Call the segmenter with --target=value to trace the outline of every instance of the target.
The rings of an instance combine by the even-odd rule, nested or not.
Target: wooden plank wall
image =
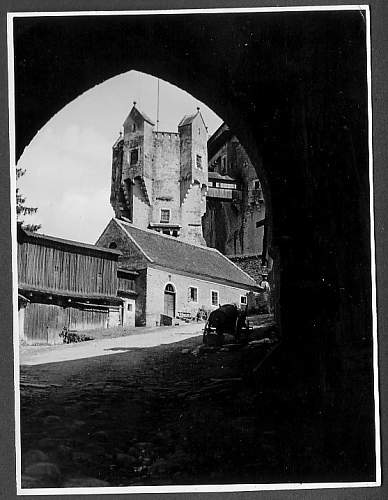
[[[59,305],[38,303],[29,303],[26,308],[25,313],[24,328],[25,342],[28,344],[49,344],[62,343],[63,339],[59,335],[65,325],[70,329],[79,331],[88,329],[103,328],[107,328],[109,315],[108,309],[80,309],[73,307],[63,307]]]
[[[123,291],[135,291],[135,280],[122,277],[119,274],[118,279],[118,290]]]
[[[108,309],[79,309],[72,307],[67,308],[68,326],[69,329],[80,330],[91,329],[104,328],[108,328],[108,318],[109,316]]]
[[[117,286],[117,262],[107,256],[97,256],[74,252],[30,242],[18,243],[18,267],[19,283],[54,291],[64,291],[85,294],[98,294],[108,296],[116,296]]]
[[[65,311],[63,307],[56,305],[33,303],[29,303],[26,308],[25,313],[24,329],[25,341],[28,344],[44,344],[61,343],[62,339],[58,336],[66,322]]]

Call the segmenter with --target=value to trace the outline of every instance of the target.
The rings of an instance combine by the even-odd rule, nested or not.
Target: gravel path
[[[143,328],[136,329],[133,334],[112,338],[100,338],[97,340],[68,344],[60,344],[51,346],[22,346],[20,350],[19,365],[34,365],[78,359],[82,359],[100,356],[109,355],[113,352],[124,352],[131,348],[143,348],[172,343],[196,336],[202,335],[203,323],[190,323],[188,324],[171,327]]]

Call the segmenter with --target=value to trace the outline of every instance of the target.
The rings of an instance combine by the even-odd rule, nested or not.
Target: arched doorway
[[[172,284],[168,284],[165,286],[164,293],[164,314],[169,317],[174,318],[175,316],[176,298],[176,294],[174,286]]]

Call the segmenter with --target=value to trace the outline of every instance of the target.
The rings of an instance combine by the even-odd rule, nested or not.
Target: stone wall
[[[261,255],[232,256],[230,255],[227,257],[233,262],[241,269],[254,279],[258,283],[260,283],[262,279],[261,262]]]
[[[133,193],[132,200],[132,220],[134,225],[145,229],[148,227],[151,209],[151,207],[148,203],[144,190],[144,186],[138,177],[134,182],[132,189]]]
[[[202,220],[203,234],[208,246],[216,248],[221,252],[227,255],[250,254],[261,254],[263,249],[264,225],[260,225],[265,217],[265,205],[260,199],[260,190],[255,189],[255,183],[258,179],[256,171],[247,154],[236,138],[232,137],[230,141],[221,145],[217,153],[212,156],[209,161],[212,170],[224,175],[229,175],[237,180],[241,188],[241,201],[222,201],[212,198],[207,200],[207,210]],[[223,168],[222,157],[226,157],[226,164]]]
[[[200,308],[208,311],[218,308],[211,305],[211,290],[219,291],[219,304],[233,303],[240,304],[241,296],[247,296],[248,290],[241,288],[236,288],[188,276],[157,268],[148,267],[147,272],[146,322],[146,326],[153,326],[160,322],[160,315],[164,313],[164,291],[166,284],[171,283],[174,287],[176,291],[176,316],[179,312],[188,313],[194,316]],[[197,302],[191,301],[189,297],[189,287],[198,287],[198,298]]]
[[[179,184],[180,168],[180,146],[179,135],[175,133],[159,132],[154,134],[153,180],[152,214],[150,222],[160,224],[160,209],[170,209],[170,223],[175,224],[180,224],[180,188]]]
[[[181,239],[187,242],[199,245],[206,245],[205,239],[203,237],[201,220],[203,213],[205,203],[202,199],[202,190],[200,184],[194,183],[189,189],[186,195],[182,208],[182,220]]]

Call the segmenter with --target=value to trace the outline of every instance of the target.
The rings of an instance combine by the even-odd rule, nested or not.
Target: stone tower
[[[160,132],[154,130],[154,122],[136,107],[135,103],[124,123],[124,133],[120,135],[113,147],[111,202],[116,217],[126,219],[138,227],[152,229],[194,244],[206,245],[202,232],[202,217],[206,210],[207,176],[207,129],[199,109],[194,114],[185,116],[178,125],[178,132]]]

